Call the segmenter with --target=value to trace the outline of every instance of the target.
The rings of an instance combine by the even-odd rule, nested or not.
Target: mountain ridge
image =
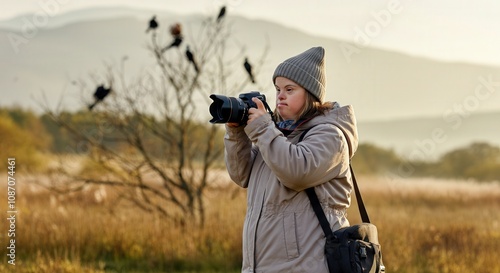
[[[203,17],[207,15],[201,13],[179,14],[166,10],[154,10],[143,8],[138,8],[110,5],[111,6],[83,8],[76,10],[72,10],[62,13],[58,13],[54,16],[49,16],[48,25],[37,28],[59,28],[69,24],[91,22],[89,21],[114,19],[120,17],[132,17],[136,19],[150,19],[151,15],[158,14],[165,16],[196,17]],[[432,58],[431,57],[388,48],[373,46],[370,47],[378,50],[401,54],[409,57],[444,63],[460,65],[462,64],[471,65],[477,65],[489,67],[500,67],[495,65],[477,62],[457,61]],[[20,32],[23,18],[32,18],[35,15],[32,13],[25,13],[1,20],[0,21],[0,28],[7,31]],[[226,15],[229,17],[238,17],[246,19],[246,20],[278,25],[284,28],[305,34],[302,30],[284,25],[279,23],[261,19],[254,19],[239,15]],[[307,34],[308,36],[334,40],[349,43],[353,42],[336,37],[312,34]],[[110,11],[114,15],[109,15]],[[30,24],[34,24],[32,19]],[[63,20],[60,18],[66,18]]]
[[[472,126],[474,116],[489,112],[495,117],[500,101],[500,92],[497,83],[500,79],[500,68],[488,65],[444,62],[402,53],[367,47],[352,55],[350,63],[340,48],[348,42],[308,34],[296,29],[258,19],[251,19],[229,15],[227,23],[231,25],[233,53],[237,55],[240,49],[253,60],[257,61],[268,44],[267,57],[256,76],[258,84],[246,86],[244,90],[235,90],[238,94],[253,89],[267,93],[270,103],[274,102],[271,76],[274,69],[280,62],[312,46],[323,45],[327,52],[327,74],[328,80],[327,99],[353,105],[360,125],[360,136],[363,141],[375,141],[386,147],[396,147],[403,155],[414,150],[414,140],[426,140],[432,131],[429,125],[446,130],[448,141],[436,148],[436,155],[455,145],[465,143],[465,138],[472,141],[482,135],[496,143],[500,137],[493,132],[492,118],[486,118],[482,128]],[[127,16],[73,23],[54,28],[39,28],[37,35],[21,46],[19,52],[13,54],[12,46],[7,39],[0,40],[0,88],[3,96],[0,105],[19,105],[38,110],[42,91],[53,104],[63,95],[66,104],[72,109],[82,108],[82,99],[89,98],[92,91],[76,90],[71,82],[85,78],[88,82],[89,75],[99,75],[107,65],[117,65],[124,56],[128,57],[127,63],[128,75],[136,76],[155,63],[151,53],[145,49],[150,38],[145,32],[150,16],[156,13],[161,28],[159,33],[168,38],[167,29],[170,24],[180,21],[185,29],[187,42],[194,39],[204,16],[199,14],[193,15],[166,15],[162,11],[152,12],[146,10]],[[471,118],[465,118],[461,130],[450,130],[450,123],[443,119],[446,113],[454,114],[456,105],[468,107]],[[0,24],[0,37],[5,37],[9,34],[23,34],[2,29]],[[493,91],[486,93],[485,81],[489,81]],[[415,129],[405,124],[420,124]],[[478,88],[483,90],[481,94],[475,93]],[[244,56],[235,55],[238,59]]]
[[[491,111],[487,112],[473,112],[459,120],[448,120],[443,117],[437,117],[415,118],[380,121],[367,121],[358,123],[359,137],[361,143],[373,143],[387,149],[392,149],[405,158],[413,160],[412,157],[424,160],[433,160],[438,159],[441,155],[458,147],[463,147],[475,142],[485,142],[496,146],[500,146],[500,131],[493,129],[497,127],[500,119],[500,111]]]
[[[261,69],[269,76],[279,62],[311,46],[322,45],[327,49],[328,100],[337,100],[345,104],[355,104],[361,119],[386,119],[400,116],[405,117],[429,115],[439,115],[449,107],[448,101],[459,101],[473,92],[479,82],[478,76],[500,78],[499,68],[485,65],[452,63],[441,62],[417,57],[402,53],[369,48],[363,48],[351,58],[351,62],[347,61],[340,48],[346,42],[305,34],[298,30],[261,20],[233,17],[229,17],[233,25],[234,36],[240,45],[244,45],[248,51],[262,47],[269,39],[271,48],[268,58]],[[11,76],[6,82],[23,77],[13,74],[12,68],[21,63],[49,62],[40,60],[44,56],[34,56],[42,47],[51,48],[60,48],[64,51],[74,45],[73,38],[80,41],[79,48],[83,51],[94,51],[94,61],[99,62],[112,56],[117,59],[116,52],[144,57],[148,55],[137,51],[143,50],[148,37],[143,34],[148,20],[125,17],[85,22],[78,22],[57,28],[40,29],[36,36],[28,41],[26,45],[22,44],[19,53],[15,55],[9,54],[9,43],[5,39],[0,47],[4,49],[0,56],[7,61],[7,66],[0,67]],[[189,16],[159,18],[161,26],[168,25],[176,20],[190,26],[198,24],[203,16]],[[105,39],[102,28],[117,38],[117,42],[107,41],[100,47],[90,43],[86,44],[95,31],[100,33],[100,38]],[[499,104],[500,100],[496,95],[491,101],[482,101],[480,111],[494,109],[495,103]],[[59,68],[59,74],[71,74],[74,67],[70,64],[65,65],[61,64]],[[273,88],[267,76],[262,86],[265,90]],[[86,31],[81,34],[89,36],[81,38],[74,33],[78,31]],[[433,111],[428,113],[422,110],[419,104],[426,105],[426,110]],[[5,89],[16,89],[14,85],[8,83]],[[29,67],[19,67],[18,71],[33,69]],[[57,60],[57,56],[49,56],[45,59]],[[4,30],[0,30],[4,37],[9,33]],[[96,69],[84,63],[88,70]],[[112,29],[109,25],[113,22],[117,22]],[[33,91],[33,87],[21,87]],[[127,32],[122,29],[135,30]],[[134,46],[133,41],[138,41]]]

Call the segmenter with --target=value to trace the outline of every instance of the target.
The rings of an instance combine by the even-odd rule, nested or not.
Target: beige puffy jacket
[[[333,108],[324,115],[318,116],[301,124],[290,134],[286,137],[275,126],[269,115],[261,116],[245,127],[230,128],[226,126],[225,145],[225,161],[231,179],[242,187],[247,188],[247,210],[243,233],[243,259],[242,272],[328,272],[324,254],[325,237],[304,189],[314,187],[333,230],[349,225],[344,211],[349,207],[352,184],[349,168],[349,161],[357,148],[358,140],[355,116],[351,106]],[[301,142],[297,143],[302,131],[311,128]]]

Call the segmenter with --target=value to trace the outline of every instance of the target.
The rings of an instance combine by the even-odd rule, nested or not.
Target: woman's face
[[[276,95],[276,107],[281,117],[285,120],[295,120],[299,118],[299,114],[304,106],[306,99],[306,90],[299,85],[293,81],[283,77],[278,77],[275,79]]]

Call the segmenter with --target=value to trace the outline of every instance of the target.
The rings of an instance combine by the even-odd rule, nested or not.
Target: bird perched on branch
[[[187,46],[186,51],[186,56],[189,61],[190,62],[192,63],[196,72],[199,72],[199,69],[197,64],[194,58],[194,56],[192,52],[191,53],[190,48],[191,47]]]
[[[179,47],[183,40],[182,32],[182,28],[180,24],[178,23],[176,23],[172,25],[171,24],[170,31],[171,36],[172,34],[173,40],[170,45],[169,45],[162,49],[162,52],[164,52],[169,49],[173,47]]]
[[[226,7],[225,6],[221,6],[223,7],[221,8],[217,17],[216,22],[219,23],[225,15],[226,11]]]
[[[245,58],[244,67],[248,74],[252,83],[255,83],[255,81],[252,71],[252,67],[250,63],[248,62],[248,58]]]
[[[173,47],[179,47],[179,46],[182,42],[183,41],[183,37],[182,36],[179,36],[175,37],[171,44],[162,49],[162,52],[164,52],[169,49]]]
[[[156,20],[156,16],[155,14],[149,22],[149,25],[146,31],[147,34],[150,30],[156,30],[154,29],[158,28],[158,22]]]
[[[104,85],[99,85],[96,90],[93,96],[94,96],[95,102],[88,106],[88,109],[91,110],[100,102],[103,101],[106,96],[108,96],[111,91],[111,87],[109,88],[105,88]]]

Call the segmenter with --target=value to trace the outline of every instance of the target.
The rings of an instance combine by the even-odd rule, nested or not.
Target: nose
[[[281,91],[280,90],[277,94],[277,99],[279,100],[283,100],[285,97],[285,92]]]

